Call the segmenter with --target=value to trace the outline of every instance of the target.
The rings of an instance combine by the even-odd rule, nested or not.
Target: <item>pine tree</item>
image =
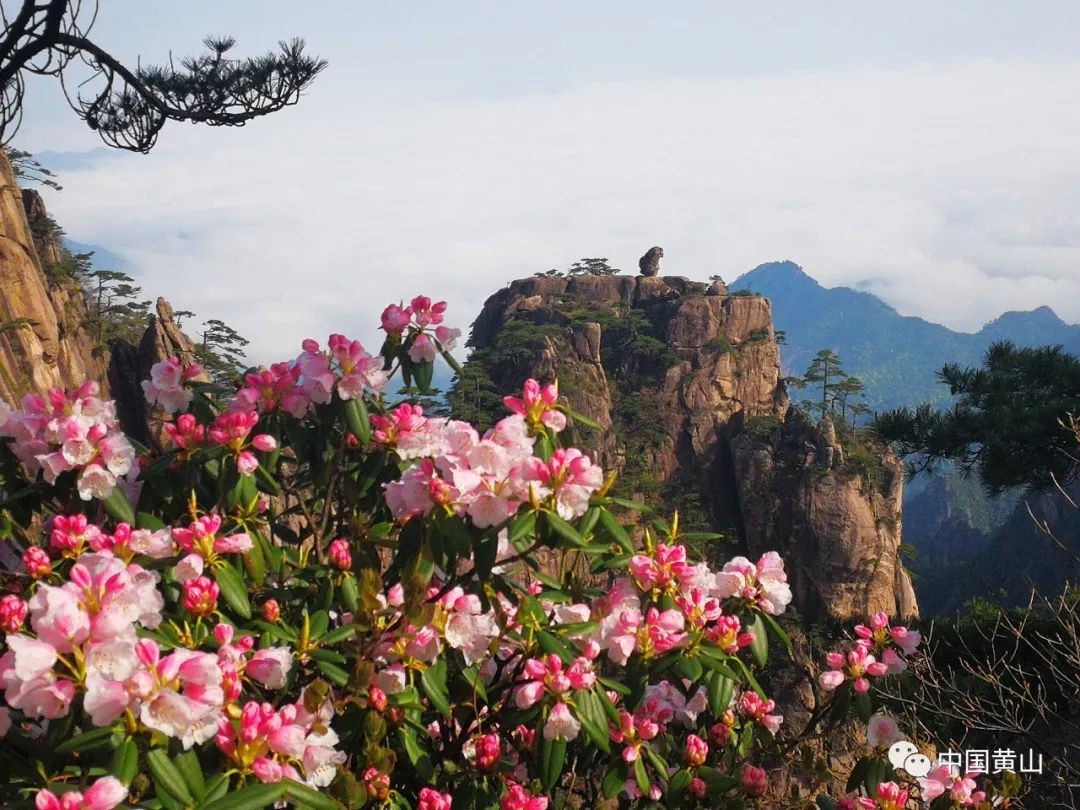
[[[196,357],[213,382],[228,385],[234,383],[248,367],[243,349],[250,343],[234,329],[219,319],[209,319],[204,323],[199,342],[196,347]]]

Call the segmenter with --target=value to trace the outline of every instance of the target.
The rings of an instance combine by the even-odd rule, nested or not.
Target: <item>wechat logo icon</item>
[[[893,744],[890,748],[888,754],[889,761],[895,769],[905,771],[910,775],[917,778],[926,776],[931,771],[931,761],[911,742],[903,740]]]

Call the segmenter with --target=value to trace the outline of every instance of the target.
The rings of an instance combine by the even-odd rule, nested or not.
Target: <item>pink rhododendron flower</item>
[[[418,798],[417,810],[451,810],[452,806],[452,796],[448,793],[441,793],[431,788],[424,787],[420,790]]]
[[[557,701],[551,710],[543,730],[544,738],[550,740],[560,739],[570,741],[576,738],[582,725],[573,715],[565,703]]]
[[[183,591],[182,604],[185,609],[198,616],[209,616],[216,610],[220,589],[216,582],[204,576],[200,576],[183,583]]]
[[[831,652],[825,658],[830,669],[819,676],[819,683],[824,690],[830,691],[838,687],[848,679],[852,679],[854,691],[865,694],[870,688],[869,677],[879,677],[888,673],[888,666],[879,662],[860,644],[846,654]]]
[[[182,450],[187,451],[195,450],[206,441],[206,430],[204,426],[198,423],[195,417],[190,414],[183,414],[173,423],[164,423],[164,429],[171,442]]]
[[[396,335],[400,336],[409,325],[412,319],[412,309],[395,304],[390,304],[383,311],[381,315],[381,327],[389,335]]]
[[[771,700],[764,700],[753,691],[744,691],[739,700],[739,710],[744,716],[759,723],[774,734],[778,733],[779,728],[783,721],[783,716],[771,714],[775,707],[775,702]]]
[[[497,768],[501,754],[501,742],[497,733],[480,734],[466,742],[464,750],[467,759],[471,761],[476,769],[482,772],[491,772]]]
[[[758,797],[763,796],[767,788],[767,775],[765,770],[748,764],[743,766],[741,777],[741,785],[744,791],[751,797]]]
[[[904,810],[907,806],[909,796],[909,792],[894,782],[880,782],[875,789],[875,794],[881,810]]]
[[[111,810],[123,802],[128,797],[128,790],[119,780],[111,775],[97,779],[84,793],[77,791],[68,791],[57,795],[48,790],[40,790],[35,797],[35,810]]]
[[[659,543],[651,554],[637,554],[630,558],[629,569],[637,584],[644,590],[659,589],[674,592],[682,578],[690,573],[691,568],[687,561],[686,548],[681,545],[669,546]],[[705,594],[698,589],[698,599],[704,599]],[[715,604],[716,616],[719,615],[719,603]]]
[[[873,747],[882,747],[887,748],[904,738],[895,720],[886,714],[882,713],[876,713],[870,719],[867,726],[867,735],[868,743]]]
[[[551,499],[559,515],[568,521],[582,515],[587,510],[589,497],[603,485],[603,471],[577,448],[558,448],[547,462],[533,456],[526,460],[519,475],[526,489],[531,489],[539,500]]]
[[[620,756],[626,763],[631,763],[638,759],[641,747],[648,741],[654,739],[661,731],[660,725],[652,719],[644,716],[637,717],[624,710],[619,710],[620,723],[617,727],[613,726],[608,730],[611,740],[624,746]]]
[[[720,598],[736,597],[754,602],[761,610],[772,615],[781,615],[793,598],[787,579],[782,558],[775,552],[767,552],[754,564],[744,557],[736,557],[724,565],[722,570],[716,577]]]
[[[684,751],[684,761],[688,767],[697,767],[705,764],[709,751],[708,743],[703,739],[695,734],[689,734],[686,740]]]
[[[522,397],[507,396],[502,400],[508,410],[523,417],[532,432],[536,432],[545,427],[551,428],[554,432],[559,432],[566,427],[566,416],[555,408],[559,395],[557,381],[542,387],[535,379],[529,378],[524,384]]]
[[[197,365],[190,366],[186,369],[181,366],[180,360],[176,357],[171,357],[166,360],[153,365],[151,369],[151,379],[142,381],[141,385],[147,402],[151,405],[159,405],[166,411],[170,413],[186,411],[193,398],[193,394],[184,387],[183,383],[202,373],[202,367]]]
[[[534,796],[526,791],[524,787],[512,780],[507,779],[507,792],[500,801],[500,810],[547,810],[549,799],[543,796]]]
[[[108,497],[116,486],[117,479],[130,471],[134,457],[134,449],[119,430],[114,402],[99,399],[99,385],[88,381],[72,393],[52,388],[45,396],[29,395],[24,397],[22,410],[9,412],[0,427],[0,437],[12,438],[10,448],[32,476],[41,471],[47,483],[53,484],[62,472],[77,471],[76,487],[82,500]]]
[[[246,664],[245,673],[251,678],[267,688],[272,689],[279,689],[284,686],[293,664],[293,657],[291,651],[286,647],[270,647],[256,650]]]
[[[409,357],[415,363],[434,362],[437,354],[437,348],[433,339],[427,333],[421,333],[416,335],[409,349]]]
[[[280,362],[245,375],[244,384],[230,403],[229,409],[236,411],[258,411],[264,413],[272,413],[279,408],[297,418],[305,417],[311,403],[309,396],[299,385],[301,370],[299,363]]]
[[[185,749],[212,738],[217,729],[224,697],[222,689],[222,672],[215,655],[180,648],[162,658],[157,644],[149,639],[141,639],[136,644],[136,652],[145,670],[134,675],[129,689],[141,702],[140,719],[143,724],[168,736],[180,739]]]

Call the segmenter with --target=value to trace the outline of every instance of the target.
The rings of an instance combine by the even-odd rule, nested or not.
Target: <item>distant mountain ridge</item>
[[[958,332],[920,318],[902,315],[875,295],[846,287],[825,288],[792,261],[765,263],[739,277],[729,288],[759,293],[772,300],[775,327],[786,332],[787,343],[782,350],[784,373],[800,376],[817,350],[828,347],[839,355],[847,372],[859,376],[866,386],[867,402],[874,409],[879,410],[926,402],[943,405],[948,401],[948,392],[935,376],[944,364],[979,365],[987,348],[995,341],[1010,340],[1020,346],[1062,345],[1069,352],[1080,354],[1080,326],[1067,324],[1047,305],[1031,311],[1007,311],[975,333]]]

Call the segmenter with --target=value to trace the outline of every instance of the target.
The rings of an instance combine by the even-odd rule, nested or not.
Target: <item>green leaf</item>
[[[631,538],[624,528],[617,520],[607,509],[603,509],[600,513],[599,521],[607,535],[628,554],[633,554],[635,550]]]
[[[108,742],[113,733],[113,728],[109,726],[92,730],[67,739],[57,745],[51,749],[53,754],[65,754],[86,751],[105,746]]]
[[[418,776],[425,782],[431,783],[434,775],[434,766],[429,755],[419,742],[415,730],[407,726],[402,726],[399,730],[399,736],[402,741],[407,757],[415,769]]]
[[[260,810],[271,806],[284,796],[287,786],[284,780],[280,782],[267,784],[259,783],[254,783],[234,792],[230,792],[218,799],[204,805],[200,810]]]
[[[865,757],[860,759],[852,769],[850,773],[846,786],[846,791],[850,792],[855,790],[861,784],[866,780],[873,759]]]
[[[342,579],[341,588],[341,596],[345,605],[351,612],[355,613],[358,611],[359,599],[358,585],[355,576],[350,572],[346,572]]]
[[[637,511],[647,512],[651,512],[653,509],[643,502],[629,500],[621,497],[609,496],[606,501],[623,507]]]
[[[360,628],[356,625],[343,625],[327,633],[319,639],[319,643],[323,646],[335,644],[345,640],[357,633]]]
[[[574,527],[554,512],[545,512],[545,518],[548,525],[553,532],[565,540],[573,547],[583,547],[587,545],[584,539]]]
[[[690,658],[680,655],[676,664],[676,670],[684,677],[695,683],[703,675],[703,666],[698,658]]]
[[[566,754],[567,743],[564,739],[548,740],[545,736],[541,741],[540,749],[541,761],[541,781],[545,790],[550,791],[557,783],[562,773]]]
[[[635,780],[639,789],[644,796],[648,796],[651,785],[645,766],[643,758],[639,755],[635,761],[633,767]]]
[[[735,683],[735,679],[726,676],[719,672],[710,672],[707,678],[709,706],[711,714],[716,718],[720,718],[730,705]]]
[[[854,695],[854,704],[859,717],[863,723],[868,723],[873,713],[873,705],[871,697],[869,693],[858,693]]]
[[[371,442],[371,424],[369,415],[363,397],[347,401],[345,405],[345,415],[348,428],[360,441],[365,446]]]
[[[284,793],[285,797],[297,803],[300,807],[315,810],[338,810],[341,806],[338,802],[328,796],[305,785],[290,779],[284,779],[285,788]]]
[[[413,364],[413,375],[418,388],[421,394],[429,394],[431,387],[431,383],[433,375],[434,363],[430,361],[424,361],[422,362]]]
[[[602,784],[602,791],[605,798],[609,800],[615,798],[622,789],[626,780],[626,775],[623,771],[623,766],[617,766],[609,769],[605,775]]]
[[[568,407],[561,408],[576,422],[593,429],[602,432],[603,428],[599,423]]]
[[[610,753],[610,742],[606,718],[603,713],[603,709],[597,704],[595,710],[593,708],[595,696],[587,691],[578,691],[575,696],[575,713],[582,727],[595,744],[605,753]],[[600,722],[597,721],[596,712],[599,712]]]
[[[511,523],[508,533],[508,538],[520,551],[524,551],[528,545],[519,544],[519,541],[531,536],[535,533],[536,521],[536,513],[530,511],[522,514],[515,518]]]
[[[111,774],[128,787],[138,772],[139,748],[132,737],[126,737],[117,748],[114,753],[110,769]]]
[[[789,636],[782,628],[772,615],[764,613],[759,614],[768,625],[772,633],[785,647],[789,656],[793,656],[793,647],[792,642]]]
[[[211,777],[207,784],[206,794],[204,798],[204,802],[213,802],[228,794],[229,785],[229,779],[227,775],[223,773],[218,773]]]
[[[241,576],[231,564],[226,562],[214,569],[215,580],[219,586],[221,594],[229,606],[244,619],[251,619],[251,609],[246,586]]]
[[[349,676],[348,672],[335,664],[327,661],[316,660],[315,665],[326,677],[339,686],[345,686],[349,680]]]
[[[556,655],[562,660],[564,664],[571,664],[574,659],[574,655],[564,642],[552,634],[545,631],[540,631],[537,635],[537,640],[540,646],[545,652]]]
[[[443,358],[455,373],[460,376],[462,374],[463,370],[458,361],[446,350],[442,348],[440,343],[440,353]]]
[[[195,805],[195,800],[182,775],[164,749],[154,749],[147,753],[146,760],[159,794],[164,792],[183,805]]]
[[[105,511],[117,522],[123,522],[133,526],[137,524],[134,509],[122,488],[117,485],[107,497],[100,500]]]
[[[445,717],[451,717],[451,712],[447,687],[447,666],[445,658],[441,658],[421,673],[421,684],[425,693],[435,708]]]
[[[753,620],[746,629],[750,632],[754,634],[754,640],[750,647],[751,654],[758,666],[763,667],[766,665],[768,658],[768,636],[766,626],[762,618],[762,613],[755,612]]]
[[[683,796],[693,777],[691,773],[688,769],[684,768],[676,772],[670,777],[667,787],[666,794],[671,804],[675,806],[681,806]]]
[[[205,797],[206,788],[201,766],[194,750],[188,750],[174,758],[174,762],[193,796],[200,801]]]

